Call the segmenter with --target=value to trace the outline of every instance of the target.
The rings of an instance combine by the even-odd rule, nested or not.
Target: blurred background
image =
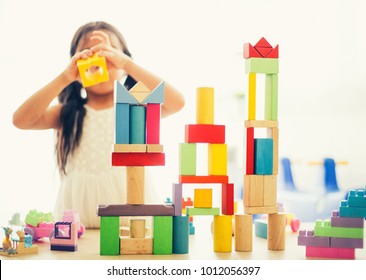
[[[366,46],[365,19],[366,2],[354,0],[345,1],[327,0],[322,1],[266,0],[196,0],[174,1],[162,0],[48,1],[44,0],[22,1],[0,0],[0,73],[1,85],[0,120],[1,142],[0,149],[1,183],[0,225],[6,225],[13,213],[20,212],[23,217],[31,208],[46,212],[53,210],[59,184],[55,160],[53,131],[21,131],[12,126],[12,114],[24,100],[60,73],[68,63],[69,44],[74,33],[79,26],[89,21],[104,20],[116,26],[125,37],[136,62],[157,74],[177,87],[186,96],[186,107],[179,113],[162,121],[161,141],[166,151],[166,166],[149,169],[152,182],[157,191],[157,204],[171,196],[171,184],[178,181],[178,144],[184,141],[184,124],[195,123],[195,96],[197,87],[215,87],[215,124],[226,124],[226,141],[229,146],[229,177],[235,185],[236,198],[240,199],[243,182],[243,141],[244,121],[247,117],[247,77],[244,71],[243,44],[247,42],[254,44],[263,36],[272,44],[280,46],[279,98],[280,158],[289,158],[296,188],[307,193],[320,214],[325,208],[324,158],[334,158],[338,186],[340,190],[363,187],[366,180],[366,108]],[[284,188],[283,169],[280,164],[279,185],[279,198]],[[258,99],[264,90],[258,77]],[[205,173],[204,160],[198,169]],[[204,148],[200,160],[205,159]]]

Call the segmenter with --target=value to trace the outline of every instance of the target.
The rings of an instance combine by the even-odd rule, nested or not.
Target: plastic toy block
[[[95,53],[94,55],[85,59],[81,59],[77,61],[77,65],[79,73],[83,87],[89,87],[109,80],[109,77],[106,62],[105,57],[99,56]]]
[[[362,218],[341,217],[339,217],[339,211],[336,211],[336,210],[332,212],[331,222],[331,226],[334,227],[340,227],[359,228],[364,228],[364,219]]]
[[[186,207],[186,215],[189,216],[199,215],[210,216],[220,215],[220,208],[202,208]]]
[[[244,206],[244,213],[247,214],[267,214],[278,213],[278,207],[276,206],[270,206],[254,207],[250,207]]]
[[[232,216],[228,216],[224,215],[222,216],[215,216],[214,219],[213,231],[214,247],[214,251],[217,252],[231,252],[232,250]]]
[[[254,73],[271,74],[275,74],[279,73],[279,64],[278,59],[272,58],[250,58],[245,60],[245,72],[248,73]]]
[[[245,123],[245,127],[247,128],[251,127],[258,128],[277,128],[278,126],[278,121],[266,120],[246,120]]]
[[[160,104],[164,103],[165,99],[164,90],[164,83],[163,81],[142,101],[142,103],[147,104]]]
[[[252,232],[253,228],[252,223],[252,215],[246,215],[240,214],[242,215],[235,215],[235,234],[234,232],[235,240],[235,251],[245,252],[249,252],[252,251]]]
[[[165,164],[165,154],[163,153],[117,153],[113,152],[112,155],[112,166],[164,166]]]
[[[185,176],[181,175],[183,176],[179,176],[179,183],[186,183],[209,184],[216,183],[227,184],[228,182],[228,176],[215,175],[213,176]]]
[[[144,219],[131,219],[130,222],[130,237],[133,238],[145,238],[145,228],[146,220]]]
[[[163,150],[163,145],[157,144],[149,144],[145,145],[147,146],[147,151],[145,152],[150,153],[163,153],[164,149]]]
[[[277,176],[275,175],[265,175],[264,178],[263,200],[263,206],[269,206],[276,205],[277,201]]]
[[[101,217],[100,224],[100,255],[119,255],[120,242],[119,233],[119,217]]]
[[[212,189],[201,189],[195,188],[194,191],[194,201],[193,206],[196,208],[212,208]]]
[[[227,144],[208,144],[208,175],[227,175]]]
[[[53,216],[51,212],[47,212],[47,213],[39,211],[32,209],[27,214],[25,219],[25,223],[32,226],[37,227],[41,222],[50,223],[54,221],[54,220]]]
[[[265,84],[265,119],[268,120],[277,120],[278,118],[278,75],[276,74],[268,74],[270,75],[266,75]]]
[[[126,189],[127,204],[144,204],[145,200],[144,186],[145,184],[145,167],[141,166],[127,166],[126,169],[127,181],[127,185]]]
[[[246,174],[254,174],[254,128],[247,128],[246,131]]]
[[[79,224],[72,222],[56,222],[54,225],[54,233],[52,237],[50,237],[50,250],[67,251],[73,251],[71,252],[77,251],[78,231],[77,233]]]
[[[278,128],[270,128],[268,129],[267,130],[267,137],[273,139],[273,162],[272,173],[273,175],[277,175],[278,173],[278,161],[279,163],[278,148]]]
[[[254,221],[255,227],[255,235],[258,237],[262,238],[267,239],[268,221],[267,219],[257,219]]]
[[[314,232],[313,230],[309,231],[304,230],[300,230],[299,232],[298,239],[298,245],[300,246],[304,246],[323,247],[330,247],[330,237],[316,236],[314,236]]]
[[[261,57],[266,58],[268,54],[272,52],[273,49],[268,47],[254,47],[256,50],[261,56]]]
[[[272,50],[272,47],[267,40],[263,37],[253,46],[256,48],[260,47],[263,48],[271,48]]]
[[[260,175],[244,175],[244,206],[249,207],[258,206],[264,206],[264,176]]]
[[[168,254],[172,254],[173,240],[173,219],[172,217],[162,216],[155,216],[153,219],[153,254],[158,255]]]
[[[123,255],[137,255],[141,254],[145,255],[152,254],[153,252],[153,238],[131,238],[121,237],[120,240],[120,254]]]
[[[149,144],[159,144],[160,142],[160,121],[161,105],[159,104],[147,104],[146,111],[146,143]]]
[[[145,85],[145,84],[140,81],[138,81],[129,91],[132,96],[140,103],[147,98],[150,93],[150,91]]]
[[[174,216],[173,219],[173,245],[172,252],[175,254],[187,254],[189,251],[189,217],[187,216]]]
[[[142,106],[132,105],[134,106],[130,106],[130,118],[129,129],[130,127],[129,136],[129,143],[132,144],[145,144],[146,142],[146,107]]]
[[[174,207],[174,216],[181,216],[182,214],[182,199],[183,201],[182,192],[182,184],[173,184],[172,187],[172,199]]]
[[[344,238],[363,238],[364,233],[363,228],[351,228],[331,227],[330,225],[330,221],[325,221],[317,220],[314,227],[314,235],[317,236],[339,237]]]
[[[272,174],[273,166],[273,139],[268,138],[265,138],[261,139],[254,139],[254,154],[255,158],[254,162],[255,162],[254,172],[255,174],[266,175],[270,175]]]
[[[355,259],[355,249],[353,248],[343,248],[323,247],[317,247],[307,246],[306,249],[306,257],[325,258],[329,258],[350,259]]]
[[[222,198],[221,210],[223,215],[233,215],[235,211],[234,206],[234,185],[232,184],[222,184],[222,193],[221,200]]]
[[[195,143],[180,143],[179,146],[179,175],[196,175],[196,154],[197,150],[196,145]]]
[[[197,125],[191,124],[185,126],[185,142],[188,143],[214,143],[221,144],[225,143],[225,126],[223,125],[195,124]]]
[[[366,201],[365,190],[351,190],[349,191],[348,200],[348,206],[351,207],[359,207],[366,208]]]
[[[187,200],[182,199],[182,209],[184,209],[189,206],[192,206],[193,208],[194,202],[190,199],[192,198],[188,197]]]
[[[196,124],[214,124],[214,90],[215,89],[206,87],[196,88]]]
[[[138,105],[139,103],[139,101],[133,96],[131,94],[118,80],[115,80],[114,83],[114,102],[118,104],[125,104]]]
[[[248,119],[251,120],[255,120],[256,118],[256,73],[249,73],[248,78]]]
[[[339,248],[363,248],[363,238],[341,238],[331,237],[330,240],[330,247]]]
[[[267,58],[279,58],[279,45],[276,45],[272,50],[266,57]]]
[[[276,214],[269,214],[268,217],[268,249],[271,250],[276,250],[276,251],[285,249],[285,235],[286,221],[286,217],[284,213],[279,214],[275,213]]]
[[[113,147],[113,152],[120,153],[130,153],[132,152],[137,153],[146,153],[147,151],[147,145],[143,144],[114,144]]]
[[[257,57],[262,57],[260,53],[249,43],[245,43],[243,49],[243,58],[248,59],[246,58]]]
[[[130,105],[128,104],[122,104],[116,103],[115,106],[115,143],[118,144],[128,144],[129,142],[130,117]]]
[[[342,217],[364,218],[366,218],[366,208],[360,207],[351,207],[349,206],[347,201],[343,200],[341,201],[341,205],[339,209],[339,216]]]
[[[174,205],[156,204],[130,205],[128,204],[117,204],[119,205],[113,204],[115,205],[98,205],[98,209],[97,215],[102,217],[121,216],[174,216]]]
[[[194,235],[195,233],[195,227],[194,227],[192,222],[190,222],[189,225],[189,233],[190,235]]]

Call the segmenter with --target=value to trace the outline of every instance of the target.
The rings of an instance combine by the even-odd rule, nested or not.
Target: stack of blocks
[[[306,257],[330,258],[355,259],[355,248],[363,248],[364,232],[364,218],[366,218],[366,202],[365,189],[359,190],[349,190],[348,200],[342,200],[339,210],[334,210],[330,219],[325,221],[317,220],[314,227],[314,230],[300,230],[298,238],[298,245],[302,246],[306,246]]]
[[[160,123],[161,105],[164,101],[164,83],[159,84],[152,92],[140,81],[129,91],[117,81],[115,81],[115,143],[112,154],[112,166],[126,166],[127,172],[127,204],[121,205],[98,205],[98,214],[101,218],[100,229],[100,255],[136,254],[161,254],[188,253],[188,217],[174,217],[174,207],[171,203],[167,204],[145,204],[144,191],[144,166],[165,166],[165,156],[162,145],[160,145]],[[145,219],[130,219],[130,236],[120,236],[120,216],[129,217],[153,217],[153,227],[152,236],[146,236]]]
[[[227,174],[227,145],[225,142],[225,125],[214,125],[214,88],[201,87],[196,90],[196,124],[189,124],[185,126],[185,142],[180,144],[179,184],[173,184],[173,203],[175,206],[175,216],[179,218],[182,214],[182,201],[183,184],[220,184],[222,188],[221,193],[221,212],[219,207],[213,207],[212,199],[213,195],[213,190],[209,188],[195,188],[194,193],[193,206],[186,206],[185,211],[187,216],[201,215],[214,216],[214,252],[231,252],[232,246],[232,216],[234,213],[234,185],[229,182]],[[197,145],[203,143],[208,145],[208,166],[207,175],[197,175],[196,160],[197,162]]]
[[[268,214],[268,249],[273,250],[285,250],[285,227],[286,223],[284,214],[278,213],[277,200],[278,149],[278,121],[277,117],[278,97],[278,74],[279,70],[278,53],[278,46],[272,47],[265,38],[261,38],[254,47],[249,43],[244,44],[245,72],[248,73],[248,120],[245,121],[246,143],[246,155],[245,164],[246,168],[244,178],[244,215],[235,215],[235,247],[237,251],[252,251],[252,214]],[[256,74],[265,74],[265,89],[264,120],[257,120],[256,111]],[[255,138],[254,131],[257,129],[267,129],[267,138]]]

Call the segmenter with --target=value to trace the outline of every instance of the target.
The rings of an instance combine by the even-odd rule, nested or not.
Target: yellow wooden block
[[[214,251],[217,252],[231,252],[232,250],[232,216],[230,215],[223,215],[221,216],[214,216],[214,228],[213,232],[214,242]]]
[[[95,54],[93,56],[86,59],[81,59],[77,61],[77,65],[79,73],[83,87],[87,87],[95,85],[99,83],[105,82],[109,80],[109,76],[106,63],[105,57],[97,56],[99,55]]]
[[[208,175],[227,175],[227,144],[208,144]]]
[[[120,239],[120,254],[123,255],[148,254],[152,254],[153,252],[153,238],[127,238],[123,237],[121,238]]]
[[[244,175],[244,206],[252,207],[255,206],[255,207],[264,206],[264,175]]]
[[[256,118],[256,74],[254,73],[249,73],[248,90],[249,95],[248,98],[248,119],[251,120],[255,120]]]
[[[212,189],[194,189],[194,207],[197,208],[212,208]]]
[[[277,176],[275,175],[265,175],[264,178],[264,192],[263,205],[265,206],[269,206],[276,205],[277,201]]]
[[[214,88],[202,87],[196,89],[196,123],[199,124],[214,124]]]

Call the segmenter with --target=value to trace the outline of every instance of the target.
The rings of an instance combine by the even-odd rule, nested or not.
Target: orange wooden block
[[[204,183],[216,183],[227,184],[228,182],[228,176],[215,175],[209,176],[196,176],[182,175],[180,176],[179,177],[179,183]]]

